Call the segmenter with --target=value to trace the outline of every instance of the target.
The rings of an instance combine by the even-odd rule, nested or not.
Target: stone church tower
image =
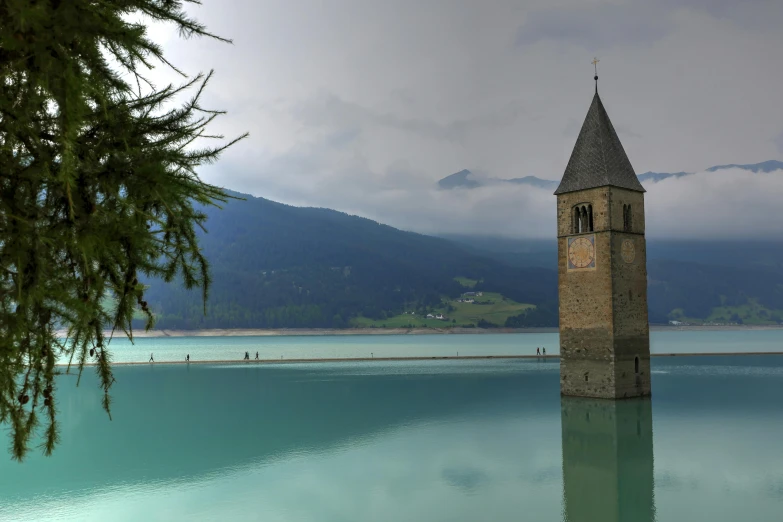
[[[645,233],[644,190],[635,173],[599,97],[596,91],[557,192],[557,210],[561,391],[562,395],[615,399],[650,395],[650,364]]]

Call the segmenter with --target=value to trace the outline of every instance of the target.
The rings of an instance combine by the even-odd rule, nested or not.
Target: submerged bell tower
[[[556,194],[557,200],[558,265],[561,395],[614,399],[647,396],[651,394],[644,199],[644,189],[638,179],[598,95],[596,70],[596,91]]]

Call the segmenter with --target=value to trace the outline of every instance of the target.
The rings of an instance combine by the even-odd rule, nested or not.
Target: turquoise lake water
[[[147,362],[152,352],[156,361],[183,361],[188,353],[192,361],[241,360],[247,350],[253,358],[257,350],[261,359],[361,358],[373,356],[384,357],[479,355],[534,355],[537,347],[545,347],[548,354],[559,354],[559,337],[557,333],[519,333],[515,334],[463,334],[308,336],[207,337],[136,338],[135,345],[123,338],[115,338],[111,344],[113,360],[119,362]],[[783,351],[783,329],[767,330],[705,331],[655,331],[651,333],[651,353],[691,353],[766,352]]]
[[[77,389],[74,376],[60,375],[57,385],[62,441],[53,457],[46,458],[34,451],[23,464],[0,457],[0,520],[149,521],[189,520],[330,521],[561,521],[565,522],[658,521],[780,521],[783,507],[783,355],[654,358],[652,362],[653,400],[611,402],[560,398],[557,360],[461,360],[253,365],[219,364],[117,366],[112,422],[102,413],[95,375],[88,371]],[[742,332],[742,345],[759,352],[757,332]],[[514,336],[471,335],[479,343]],[[459,336],[433,336],[413,341],[425,344]],[[710,337],[702,342],[713,347],[719,340]],[[293,340],[323,342],[321,337]]]

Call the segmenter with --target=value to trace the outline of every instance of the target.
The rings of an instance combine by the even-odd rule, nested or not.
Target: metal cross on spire
[[[598,64],[600,60],[596,57],[595,56],[592,62],[591,62],[594,66],[595,74],[594,79],[596,83],[595,88],[597,94],[597,82],[598,78],[597,71],[597,64]]]

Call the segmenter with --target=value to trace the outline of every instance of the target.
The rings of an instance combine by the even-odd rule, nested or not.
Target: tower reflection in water
[[[561,404],[564,504],[564,521],[569,522],[653,522],[655,518],[654,492],[652,408],[650,398],[615,401],[562,397]]]

